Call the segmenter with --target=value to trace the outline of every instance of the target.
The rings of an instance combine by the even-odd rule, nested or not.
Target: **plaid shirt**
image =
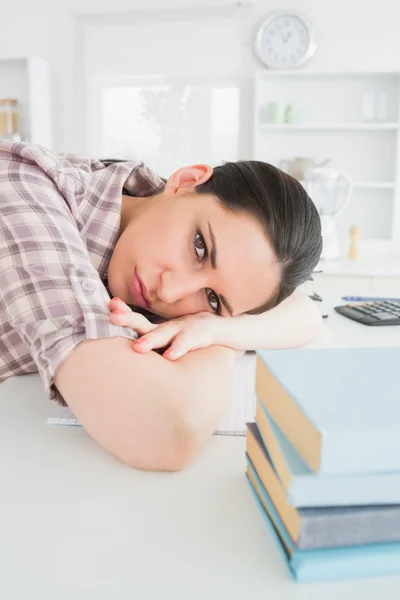
[[[11,376],[39,372],[50,396],[63,402],[52,382],[58,367],[83,340],[118,336],[133,339],[138,336],[132,331],[109,323],[108,294],[106,284],[108,267],[119,233],[122,192],[137,196],[149,196],[161,190],[164,184],[161,179],[140,162],[114,162],[110,164],[74,155],[59,155],[37,145],[0,139],[0,383]]]

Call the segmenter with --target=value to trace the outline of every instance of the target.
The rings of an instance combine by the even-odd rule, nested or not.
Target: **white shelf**
[[[376,182],[374,181],[370,182],[366,181],[367,182],[353,182],[353,183],[354,188],[371,189],[394,189],[395,187],[395,182],[386,182],[384,181],[380,182]]]
[[[380,256],[365,256],[357,260],[353,261],[345,259],[319,261],[318,270],[321,269],[322,275],[329,276],[352,276],[375,277],[400,277],[400,254],[393,253]]]
[[[290,171],[296,158],[306,157],[321,165],[328,159],[328,166],[346,172],[352,180],[354,188],[349,204],[337,222],[339,237],[345,238],[347,244],[349,228],[355,224],[360,228],[361,240],[386,243],[400,242],[400,134],[400,72],[368,72],[350,73],[282,71],[258,72],[255,79],[253,125],[253,159],[267,162]],[[284,123],[284,117],[289,107],[294,119],[293,123]],[[276,115],[276,122],[267,122],[272,115]],[[363,120],[370,114],[373,120]]]
[[[398,76],[398,70],[362,71],[344,71],[314,70],[302,68],[297,69],[268,69],[260,70],[255,74],[261,79],[269,79],[286,77],[289,78],[295,77],[304,78],[323,78],[328,79],[333,77],[350,78],[352,79],[357,78],[373,77],[380,78],[387,76]]]
[[[19,129],[23,138],[46,147],[51,148],[52,143],[51,134],[50,79],[48,63],[40,57],[32,56],[10,58],[0,56],[0,98],[16,98],[19,103]]]
[[[332,130],[333,131],[341,131],[346,130],[353,131],[384,130],[382,131],[393,130],[399,130],[399,124],[395,122],[372,122],[370,123],[346,123],[330,124],[326,123],[304,124],[297,123],[293,124],[268,124],[260,123],[259,126],[262,131],[275,131],[273,130],[282,131],[286,130],[288,131],[292,130],[307,131],[317,130],[326,131]]]
[[[395,189],[395,182],[385,181],[380,182],[378,181],[364,181],[366,182],[358,181],[353,181],[353,188],[364,189]],[[303,180],[299,182],[306,188],[306,182]],[[328,167],[329,169],[329,164]]]

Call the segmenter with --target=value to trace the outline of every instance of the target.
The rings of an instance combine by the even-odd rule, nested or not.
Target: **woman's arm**
[[[145,355],[133,352],[131,341],[118,337],[99,340],[86,341],[80,344],[57,370],[55,384],[68,405],[78,418],[90,436],[106,449],[132,467],[151,470],[177,470],[187,465],[211,436],[221,421],[229,399],[235,351],[224,347],[216,346],[190,353],[177,362],[168,361],[153,351]]]
[[[190,315],[169,321],[160,325],[151,324],[144,316],[134,312],[118,299],[111,300],[109,305],[111,310],[110,319],[114,324],[133,328],[141,337],[134,344],[134,350],[145,353],[155,349],[168,347],[162,355],[169,360],[176,360],[192,350],[208,347],[214,344],[226,346],[238,350],[275,349],[294,348],[308,344],[322,333],[322,318],[314,301],[299,291],[295,291],[292,295],[276,307],[260,315],[243,315],[231,318],[220,317],[207,312]]]
[[[219,330],[216,337],[218,343],[229,346],[233,343],[235,348],[239,350],[253,350],[266,348],[271,349],[280,349],[300,347],[309,343],[322,334],[322,317],[315,302],[297,289],[291,296],[274,308],[259,315],[243,315],[229,319],[220,319]]]

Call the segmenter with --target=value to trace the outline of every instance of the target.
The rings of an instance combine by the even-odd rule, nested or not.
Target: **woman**
[[[319,330],[320,321],[310,301],[295,292],[316,265],[322,248],[318,212],[299,183],[268,164],[254,161],[226,164],[213,170],[209,165],[194,165],[177,170],[166,183],[141,163],[98,161],[71,155],[58,155],[36,145],[0,140],[0,382],[10,376],[39,371],[50,396],[68,404],[89,433],[99,443],[133,467],[174,470],[190,462],[220,422],[228,400],[235,350],[262,347],[288,347],[308,342]],[[141,315],[129,312],[128,303],[172,320],[160,326],[132,346],[138,335],[154,327]],[[165,357],[147,350],[166,346],[173,342]]]

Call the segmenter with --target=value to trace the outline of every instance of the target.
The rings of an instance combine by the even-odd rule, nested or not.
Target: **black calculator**
[[[400,300],[390,299],[383,300],[355,303],[351,303],[341,306],[335,307],[335,311],[344,316],[363,324],[371,326],[400,325]]]

